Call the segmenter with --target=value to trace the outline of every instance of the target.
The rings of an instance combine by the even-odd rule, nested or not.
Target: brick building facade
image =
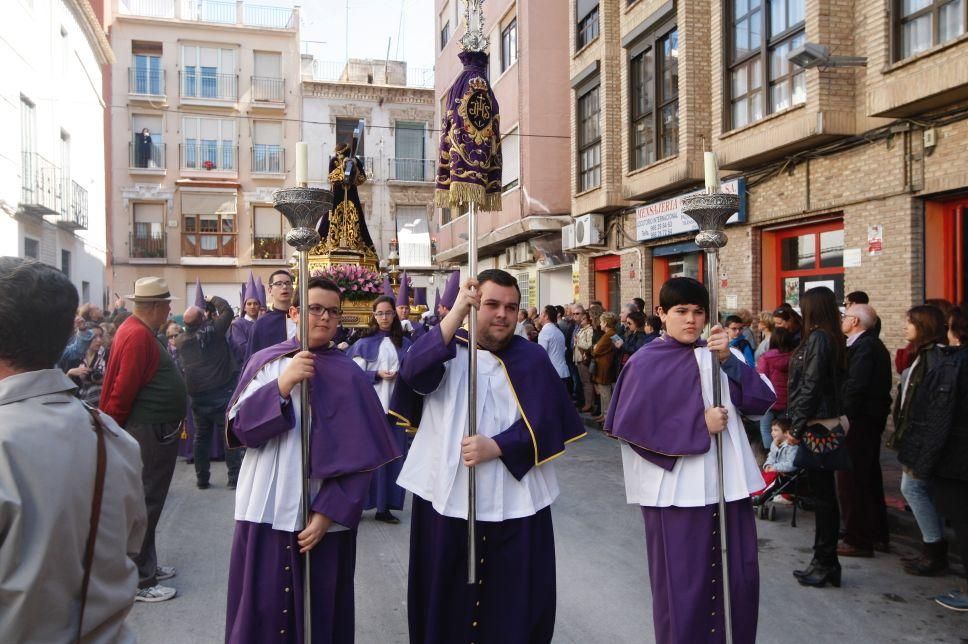
[[[805,288],[820,284],[832,286],[838,295],[865,289],[884,321],[884,339],[890,347],[900,346],[904,310],[930,297],[965,300],[965,211],[968,206],[968,54],[965,6],[938,1],[907,13],[903,3],[866,0],[728,0],[724,2],[639,0],[571,0],[572,208],[576,228],[585,226],[585,245],[577,242],[580,301],[600,300],[613,311],[636,295],[655,305],[660,284],[672,275],[702,276],[702,261],[689,233],[678,222],[676,198],[702,187],[702,151],[718,152],[722,181],[744,194],[741,222],[728,225],[729,244],[721,254],[721,307],[769,310],[786,300],[795,304]],[[867,57],[867,67],[795,66],[787,56],[804,42],[826,46],[834,55]],[[590,126],[588,101],[598,91],[598,124]],[[603,233],[599,242],[587,234],[589,225]],[[600,177],[588,171],[600,158]]]

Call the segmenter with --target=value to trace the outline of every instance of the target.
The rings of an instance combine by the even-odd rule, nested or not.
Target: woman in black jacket
[[[845,340],[840,328],[840,314],[834,294],[829,288],[819,287],[805,292],[800,301],[803,316],[802,339],[790,362],[789,369],[787,414],[792,422],[792,437],[799,442],[809,428],[822,425],[829,430],[837,428],[842,414],[841,387],[846,371],[846,353]],[[840,518],[833,469],[807,469],[808,479],[816,504],[814,556],[807,569],[793,571],[801,585],[823,587],[828,582],[839,587],[841,580],[841,568],[837,556]],[[809,448],[805,444],[800,450]]]
[[[899,459],[917,480],[930,480],[934,503],[939,511],[948,518],[955,532],[960,549],[962,561],[968,561],[968,318],[958,309],[954,309],[947,317],[947,337],[949,345],[940,350],[940,361],[924,378],[910,408],[910,423],[900,446]],[[960,611],[968,610],[968,569],[960,589],[933,598],[937,603],[949,609]],[[926,548],[922,560],[908,566],[930,565],[931,548]]]

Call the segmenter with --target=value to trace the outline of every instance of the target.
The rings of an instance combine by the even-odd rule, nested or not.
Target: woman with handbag
[[[807,290],[800,301],[803,318],[802,338],[790,361],[789,370],[787,413],[791,421],[793,440],[801,445],[795,464],[805,469],[816,505],[814,556],[808,567],[793,573],[801,585],[823,587],[829,582],[838,588],[841,583],[841,568],[837,555],[840,521],[839,508],[836,493],[834,471],[850,466],[844,443],[845,429],[840,418],[842,414],[841,386],[846,372],[846,352],[845,339],[840,329],[840,314],[834,293],[824,286]]]
[[[920,438],[918,431],[912,436],[910,431],[929,410],[914,404],[925,379],[943,358],[941,350],[946,339],[945,319],[940,309],[929,305],[921,305],[909,309],[906,317],[905,338],[913,348],[908,354],[910,365],[902,371],[898,394],[895,398],[893,411],[894,431],[886,446],[899,451],[898,458],[902,465],[901,491],[915,518],[922,536],[922,552],[912,558],[901,559],[906,573],[921,576],[938,575],[947,569],[947,544],[944,538],[943,522],[932,499],[932,485],[929,477],[912,467],[916,461]]]
[[[579,322],[580,327],[576,335],[573,353],[573,359],[577,367],[583,390],[585,405],[579,411],[588,413],[594,409],[594,388],[590,371],[591,357],[590,353],[593,345],[593,331],[590,314],[585,311],[580,314]]]

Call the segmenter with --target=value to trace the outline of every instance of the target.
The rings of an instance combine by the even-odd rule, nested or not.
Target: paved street
[[[558,570],[558,609],[555,642],[568,643],[653,642],[642,523],[638,508],[625,504],[618,445],[596,433],[570,446],[567,455],[556,461],[562,493],[554,508]],[[777,522],[758,521],[762,580],[759,642],[792,644],[849,643],[968,642],[968,617],[942,609],[926,598],[957,586],[957,578],[914,578],[902,573],[895,553],[871,560],[844,560],[844,587],[808,590],[797,585],[789,570],[809,560],[813,516],[806,513],[796,529],[789,526],[789,510],[781,507]],[[129,619],[143,643],[219,642],[223,635],[228,554],[232,531],[232,493],[224,488],[224,463],[213,463],[213,489],[197,491],[191,466],[180,461],[157,538],[161,563],[178,567],[179,575],[168,583],[178,588],[179,597],[163,604],[136,604]],[[356,582],[357,643],[366,644],[406,642],[406,577],[409,527],[407,511],[398,527],[376,523],[368,512],[360,527]]]

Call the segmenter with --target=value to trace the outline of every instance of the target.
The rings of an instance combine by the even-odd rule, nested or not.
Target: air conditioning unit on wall
[[[579,216],[575,220],[575,248],[594,246],[605,246],[604,231],[604,215],[590,213]]]
[[[562,241],[562,250],[571,250],[576,247],[575,238],[575,224],[568,224],[561,229]]]

